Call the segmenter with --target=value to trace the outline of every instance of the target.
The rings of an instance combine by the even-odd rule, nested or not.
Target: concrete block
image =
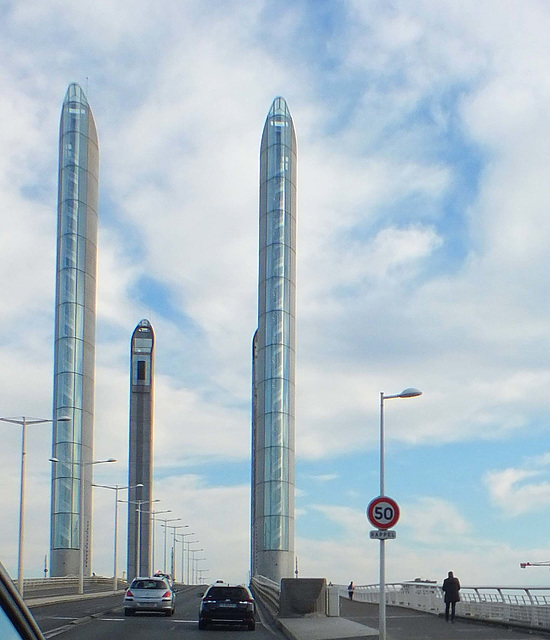
[[[281,581],[281,587],[279,605],[279,618],[291,618],[307,616],[326,616],[326,580],[322,578],[317,579],[313,578],[301,579],[283,578]]]

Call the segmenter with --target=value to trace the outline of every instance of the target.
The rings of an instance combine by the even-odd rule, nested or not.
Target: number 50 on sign
[[[386,496],[379,496],[371,501],[367,509],[367,516],[371,524],[379,529],[390,529],[398,522],[400,513],[398,505],[393,499]]]

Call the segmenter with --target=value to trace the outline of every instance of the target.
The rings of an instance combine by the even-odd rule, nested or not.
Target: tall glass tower
[[[154,331],[149,321],[145,319],[140,321],[133,333],[131,340],[130,422],[129,445],[129,471],[127,559],[127,576],[129,580],[137,576],[147,576],[151,574],[151,522],[153,459],[154,370]]]
[[[292,577],[294,562],[295,426],[295,310],[296,266],[296,140],[293,122],[287,105],[283,97],[277,97],[271,105],[263,131],[260,153],[259,255],[258,328],[254,337],[253,351],[252,428],[252,498],[251,567],[252,575],[262,575],[279,582],[281,578]]]
[[[94,404],[97,234],[99,156],[97,132],[91,109],[80,86],[73,83],[68,88],[62,107],[60,127],[57,249],[53,409],[54,417],[69,416],[71,421],[53,423],[53,457],[59,461],[53,464],[52,479],[50,576],[78,575],[80,566],[80,527],[84,527],[84,575],[90,574],[92,473]],[[80,501],[82,481],[84,484],[84,514]]]

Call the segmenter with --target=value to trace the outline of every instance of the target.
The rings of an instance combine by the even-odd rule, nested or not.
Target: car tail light
[[[132,592],[128,589],[125,595],[125,597],[131,597],[133,598],[134,596]]]
[[[162,598],[169,598],[171,597],[171,593],[170,591],[166,591],[163,595]]]

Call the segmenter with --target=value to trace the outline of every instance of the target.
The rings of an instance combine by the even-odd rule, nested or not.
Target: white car
[[[141,611],[148,612],[161,612],[168,616],[174,615],[175,609],[175,592],[164,577],[152,576],[154,577],[136,577],[132,582],[126,592],[124,598],[124,614],[127,616],[133,615],[137,612]]]

